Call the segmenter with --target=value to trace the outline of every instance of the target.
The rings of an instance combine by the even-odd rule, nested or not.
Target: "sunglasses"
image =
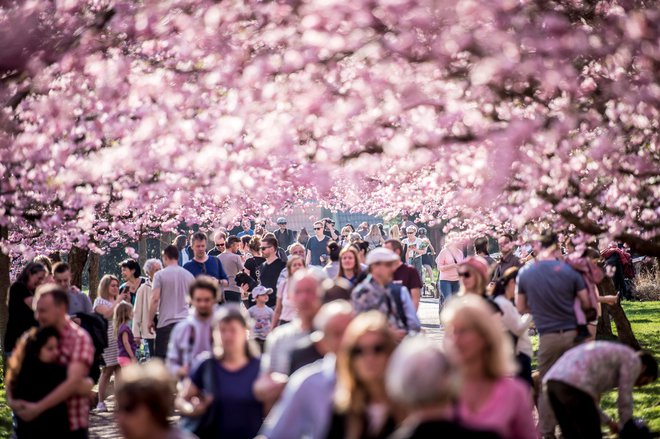
[[[412,235],[416,234],[414,233],[416,232],[407,232],[407,234]]]
[[[323,228],[319,227],[314,227],[314,230],[320,230]]]
[[[377,355],[381,355],[386,353],[387,349],[384,344],[377,344],[370,346],[356,346],[351,349],[351,355],[355,357],[363,356],[368,354]]]
[[[265,247],[260,247],[260,251],[261,249],[262,251],[267,249],[270,248],[271,248],[271,246],[267,246]]]
[[[224,247],[225,245],[225,243],[216,243],[215,246],[218,247]]]
[[[469,278],[471,277],[471,273],[469,272],[460,272],[457,274],[461,277],[465,278]]]

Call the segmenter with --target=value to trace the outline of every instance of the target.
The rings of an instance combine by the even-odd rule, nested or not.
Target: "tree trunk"
[[[68,262],[71,269],[71,276],[72,274],[71,283],[72,285],[76,286],[82,290],[82,286],[83,272],[88,256],[89,250],[78,247],[72,247],[68,255]]]
[[[634,334],[630,323],[620,303],[613,306],[603,305],[601,320],[605,323],[604,315],[609,314],[616,325],[618,339],[623,343],[638,351],[641,347]],[[611,278],[605,277],[603,281],[597,286],[601,295],[613,295],[617,293]],[[597,336],[602,336],[607,334],[607,329],[612,334],[609,318],[607,318],[607,327],[603,327],[603,333],[600,332],[601,328],[600,321]]]
[[[8,311],[7,302],[10,283],[10,257],[0,251],[0,344],[4,344],[4,337],[8,316]],[[0,226],[0,240],[8,240],[8,228],[4,226]],[[3,357],[4,355],[4,346],[3,348]]]
[[[89,274],[89,297],[92,302],[96,299],[98,287],[100,279],[99,277],[100,267],[100,255],[94,252],[90,252],[89,257],[88,276]]]
[[[139,257],[138,261],[141,268],[145,264],[147,257],[147,237],[143,235],[142,235],[139,240],[138,245],[138,251]]]

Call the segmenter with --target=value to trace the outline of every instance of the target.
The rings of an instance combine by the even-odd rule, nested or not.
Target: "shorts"
[[[121,356],[119,357],[118,358],[118,362],[121,368],[128,366],[132,363],[132,361],[130,357],[125,357]]]

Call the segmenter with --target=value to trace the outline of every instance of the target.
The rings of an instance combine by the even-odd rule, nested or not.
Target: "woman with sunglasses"
[[[444,342],[448,353],[457,365],[462,375],[462,385],[457,407],[458,420],[467,427],[497,433],[502,439],[536,439],[537,435],[532,414],[533,408],[531,389],[519,379],[513,377],[515,365],[511,342],[506,336],[501,324],[485,301],[471,293],[455,298],[448,302],[441,313],[441,320],[445,328]]]
[[[337,355],[337,382],[335,390],[333,416],[327,439],[387,438],[396,428],[392,405],[385,390],[385,374],[390,356],[397,345],[385,315],[377,311],[371,311],[359,315],[349,324],[344,335],[340,349]]]

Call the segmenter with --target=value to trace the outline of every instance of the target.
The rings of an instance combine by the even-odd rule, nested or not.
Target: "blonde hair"
[[[463,264],[460,266],[466,268],[475,279],[475,286],[474,291],[467,291],[464,286],[464,282],[461,282],[459,293],[461,296],[465,295],[469,293],[473,293],[486,298],[488,284],[489,284],[488,280],[484,278],[482,274],[476,269],[467,264]]]
[[[389,239],[393,239],[400,240],[401,236],[401,234],[399,226],[396,224],[390,228],[389,235]]]
[[[298,260],[302,262],[303,266],[303,268],[306,268],[306,264],[304,258],[303,258],[299,256],[290,256],[287,262],[286,266],[287,272],[289,277],[293,275],[292,270],[293,263]]]
[[[115,308],[113,316],[114,333],[116,338],[118,335],[119,329],[122,324],[127,323],[132,319],[132,314],[133,308],[130,303],[122,300]]]
[[[478,333],[486,344],[483,353],[483,375],[490,379],[496,379],[512,375],[515,371],[515,365],[513,357],[513,347],[510,339],[505,336],[505,332],[501,322],[493,312],[492,308],[486,303],[486,299],[475,295],[465,295],[454,298],[446,304],[441,314],[441,321],[445,327],[451,327],[456,320],[460,320]],[[446,343],[451,343],[451,337],[445,337]]]
[[[97,291],[97,295],[106,300],[108,300],[109,296],[109,288],[112,281],[116,281],[119,285],[119,279],[113,275],[107,274],[102,277],[99,284]]]
[[[377,333],[382,337],[386,347],[388,357],[393,352],[396,346],[396,342],[385,315],[378,311],[372,310],[355,317],[348,326],[343,337],[340,349],[337,355],[337,382],[335,390],[334,403],[339,412],[346,414],[348,422],[345,437],[351,439],[358,438],[362,429],[363,418],[368,404],[368,394],[365,384],[361,382],[354,367],[354,356],[352,352],[357,344],[359,338],[368,333]]]

